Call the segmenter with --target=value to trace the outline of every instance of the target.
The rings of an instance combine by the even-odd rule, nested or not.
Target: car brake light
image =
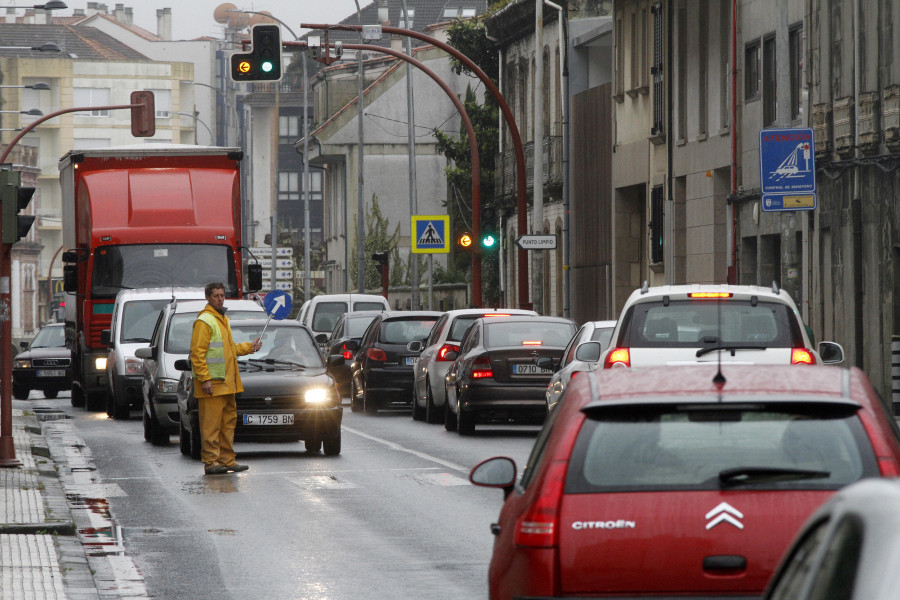
[[[366,356],[370,359],[376,361],[387,361],[387,356],[384,350],[377,348],[369,348],[366,352]]]
[[[630,367],[630,352],[628,348],[615,348],[608,354],[604,364],[604,368],[610,368],[615,365],[621,366]]]
[[[695,292],[693,293],[689,293],[688,297],[692,299],[712,299],[731,298],[733,293],[727,292]]]
[[[511,315],[512,314],[504,313],[489,313],[487,314],[481,315],[486,318],[495,317],[510,317]]]
[[[557,460],[550,465],[545,478],[533,503],[518,520],[514,537],[515,544],[519,546],[536,547],[552,547],[557,546],[559,521],[559,508],[562,498],[567,465],[567,461]]]
[[[489,357],[485,356],[481,356],[474,361],[472,365],[472,378],[493,378],[493,373]]]
[[[346,344],[342,344],[342,355],[345,360],[349,360],[353,358],[353,352],[351,351],[347,348]]]
[[[436,360],[438,362],[446,362],[451,360],[445,356],[450,352],[459,352],[459,346],[452,344],[445,344],[438,350]]]
[[[815,365],[816,363],[815,358],[809,350],[805,348],[793,348],[791,354],[791,364],[804,364]]]
[[[528,346],[541,346],[542,342],[538,340],[524,340],[521,345]]]

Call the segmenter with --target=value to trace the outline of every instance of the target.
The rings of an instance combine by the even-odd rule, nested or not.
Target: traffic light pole
[[[11,267],[11,252],[12,244],[0,243],[0,467],[18,467],[23,464],[16,458],[12,433],[12,352]],[[68,113],[89,110],[135,109],[142,111],[147,105],[141,102],[135,104],[92,107],[74,107],[53,112],[34,121],[27,126],[13,139],[0,156],[0,164],[5,163],[11,151],[22,138],[38,125],[52,118]],[[131,117],[134,123],[135,112]],[[149,106],[152,106],[152,96]]]
[[[493,96],[507,124],[514,149],[516,168],[517,212],[517,230],[519,235],[525,235],[527,231],[527,202],[526,165],[524,151],[520,135],[511,109],[494,82],[482,69],[463,53],[446,43],[438,39],[413,30],[386,26],[381,26],[381,30],[386,33],[411,37],[435,46],[447,52],[464,64],[483,82],[486,88]],[[528,250],[517,248],[517,274],[518,308],[531,309],[528,292]],[[310,29],[325,30],[361,31],[362,25],[303,24],[299,27]],[[473,224],[481,216],[473,210]]]

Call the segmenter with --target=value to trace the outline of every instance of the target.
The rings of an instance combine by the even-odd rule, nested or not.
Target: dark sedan
[[[558,364],[564,349],[577,329],[571,320],[557,317],[511,317],[501,319],[482,318],[475,321],[461,343],[459,352],[447,354],[455,360],[446,377],[445,428],[449,431],[457,430],[461,435],[471,435],[477,423],[498,423],[519,422],[538,424],[543,422],[547,414],[545,392],[555,369],[536,365],[537,360],[543,357],[551,358],[551,365]]]
[[[338,455],[341,450],[341,427],[343,407],[333,381],[326,373],[325,364],[309,329],[293,320],[267,322],[254,319],[230,321],[235,343],[252,341],[265,330],[260,351],[239,358],[240,374],[244,391],[236,395],[237,415],[235,441],[279,442],[304,440],[307,452],[317,452],[323,448],[325,455]],[[179,383],[177,399],[180,422],[179,427],[181,452],[196,459],[200,458],[201,442],[197,408],[189,362],[180,358],[175,365],[185,371]]]
[[[384,408],[411,408],[413,381],[413,368],[422,350],[409,350],[409,344],[416,341],[423,342],[428,336],[432,328],[443,313],[434,311],[387,311],[376,316],[363,335],[351,367],[351,410],[357,412],[361,410],[373,414]],[[350,341],[351,348],[355,345]]]
[[[337,321],[325,344],[325,354],[328,364],[328,373],[333,377],[342,396],[350,396],[351,366],[353,362],[355,352],[347,345],[352,339],[357,348],[363,334],[372,322],[383,311],[360,311],[344,313]],[[332,357],[340,356],[340,360]]]
[[[12,389],[13,397],[20,400],[28,399],[31,389],[41,390],[46,398],[56,398],[60,391],[71,389],[72,377],[71,354],[65,343],[64,323],[46,325],[41,329],[30,344],[22,343],[24,351],[14,357],[12,372]]]

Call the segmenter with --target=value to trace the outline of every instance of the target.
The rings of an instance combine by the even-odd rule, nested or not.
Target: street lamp
[[[43,4],[39,4],[23,6],[4,6],[4,8],[23,9],[33,9],[49,11],[67,9],[67,5],[63,2],[58,0],[51,0]]]
[[[51,90],[50,86],[46,83],[42,82],[40,82],[30,85],[0,85],[0,88],[24,88],[38,90]]]
[[[0,110],[0,113],[19,114],[34,116],[43,116],[44,113],[39,109],[35,108],[25,111],[18,111],[10,110],[8,111],[4,110]]]
[[[195,123],[194,132],[194,143],[196,146],[197,142],[196,123],[199,123],[205,127],[210,137],[210,145],[215,145],[214,135],[208,125],[199,119],[196,113],[192,114],[183,112],[172,112],[172,114],[189,117],[194,119]]]

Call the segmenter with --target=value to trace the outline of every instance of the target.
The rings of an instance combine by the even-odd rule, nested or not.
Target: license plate
[[[243,414],[243,425],[292,425],[294,422],[294,414]]]
[[[419,358],[420,357],[417,356],[413,357],[406,357],[406,364],[407,366],[414,365],[416,364]]]
[[[65,377],[65,370],[61,369],[43,369],[37,371],[37,377]]]
[[[552,374],[553,371],[549,369],[540,368],[536,365],[532,364],[513,364],[513,374]]]

